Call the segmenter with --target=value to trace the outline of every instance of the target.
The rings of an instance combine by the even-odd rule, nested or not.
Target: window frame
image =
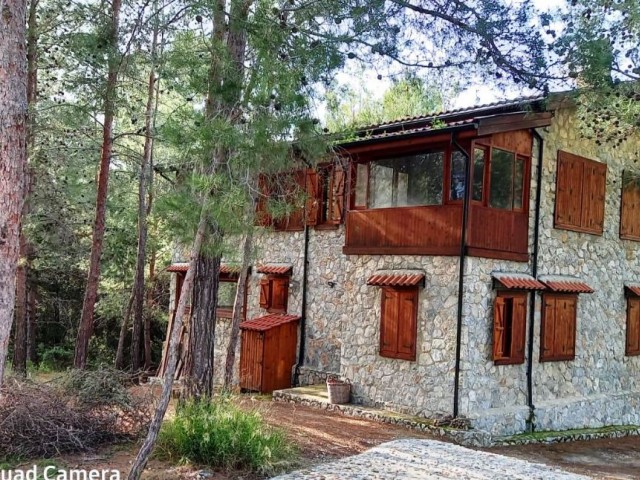
[[[636,182],[640,181],[640,171],[637,171],[625,169],[622,174],[621,186],[620,217],[620,224],[619,237],[624,240],[636,241],[640,241],[640,215],[625,215],[627,208],[631,208],[626,199],[630,194],[625,191],[625,176],[629,174],[632,178],[631,182]],[[625,223],[625,219],[629,219],[632,218],[636,218],[638,223],[630,226]],[[628,231],[635,230],[638,234],[631,233]],[[635,206],[640,210],[640,204]],[[640,189],[640,185],[636,188]]]
[[[523,364],[525,360],[526,330],[529,292],[522,290],[498,290],[494,302],[492,338],[492,354],[491,358],[495,365],[502,365]],[[508,355],[498,356],[498,331],[499,317],[498,312],[499,304],[502,299],[511,299],[511,311],[509,316],[511,317],[511,334],[508,347],[502,348],[502,352],[509,351]],[[523,304],[522,318],[519,319],[515,318],[515,299],[521,300]],[[503,336],[503,342],[507,343]]]
[[[220,306],[217,301],[216,312],[216,318],[222,318],[231,319],[233,316],[233,304],[230,309],[228,306]],[[228,276],[224,278],[219,278],[219,288],[221,283],[232,283],[236,284],[236,291],[239,278],[238,276]],[[247,290],[245,287],[245,298],[243,314],[246,309],[246,300]]]
[[[573,293],[543,292],[542,297],[541,333],[540,336],[540,362],[567,361],[571,361],[575,359],[576,349],[577,324],[578,308],[578,293]],[[556,304],[555,308],[552,328],[554,333],[553,344],[553,348],[551,352],[545,354],[545,335],[551,326],[547,324],[550,322],[549,315],[547,308],[547,299],[551,299],[556,302],[559,300],[571,300],[573,303],[573,318],[571,319],[572,327],[572,338],[569,343],[572,345],[573,353],[567,353],[557,352],[555,349],[557,341],[555,336],[558,319],[558,308]]]
[[[264,274],[260,280],[259,291],[259,296],[260,308],[264,309],[269,313],[287,313],[289,297],[290,283],[290,275]],[[281,305],[274,306],[274,294],[276,290],[276,285],[279,285],[283,295]]]
[[[379,354],[381,357],[411,361],[416,361],[417,343],[417,322],[419,302],[419,286],[405,287],[380,286],[381,294],[380,329],[379,336]],[[413,342],[408,351],[402,351],[399,345],[400,339],[400,330],[403,323],[401,317],[401,313],[403,309],[400,305],[404,296],[410,296],[413,307],[410,316],[407,320],[409,325],[410,331],[408,333]],[[385,326],[386,322],[391,322],[395,323],[396,338],[395,341],[395,348],[391,349],[385,346],[387,328]],[[395,297],[393,301],[398,302],[396,306],[397,317],[389,319],[385,316],[387,297],[390,294]]]

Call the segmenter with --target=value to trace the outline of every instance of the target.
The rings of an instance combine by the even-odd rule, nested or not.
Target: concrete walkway
[[[440,479],[473,480],[511,480],[515,479],[528,480],[545,480],[549,479],[572,480],[581,480],[590,478],[550,467],[500,455],[472,450],[452,444],[433,440],[404,439],[382,444],[362,454],[312,468],[298,471],[276,478],[282,480],[302,479],[325,480],[430,480]]]

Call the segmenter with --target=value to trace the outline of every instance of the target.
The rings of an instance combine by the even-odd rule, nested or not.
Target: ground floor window
[[[403,288],[391,287],[382,287],[382,292],[380,340],[380,356],[414,361],[416,357],[418,287]]]
[[[499,365],[524,363],[524,358],[526,331],[526,304],[528,296],[527,292],[498,292],[495,300],[494,307],[493,342],[493,353],[492,358],[495,363]]]
[[[630,356],[635,355],[640,355],[640,296],[629,295],[627,299],[627,317],[626,340],[626,355]]]
[[[554,361],[573,360],[575,356],[576,328],[577,320],[577,303],[578,295],[574,293],[544,293],[542,299],[543,304],[542,317],[541,348],[540,361]]]
[[[270,313],[286,313],[287,311],[289,287],[289,275],[267,275],[262,278],[260,284],[260,307],[267,310]]]

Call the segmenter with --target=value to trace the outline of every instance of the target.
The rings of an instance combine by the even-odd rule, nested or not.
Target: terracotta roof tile
[[[562,293],[593,293],[594,291],[587,283],[578,278],[573,277],[555,276],[542,276],[538,279],[547,286],[550,291]]]
[[[640,284],[627,284],[626,283],[625,288],[630,294],[640,297]]]
[[[301,317],[296,315],[284,314],[270,314],[265,316],[255,318],[241,323],[240,328],[245,330],[260,331],[265,331],[278,326],[291,322],[298,321]]]
[[[402,287],[423,285],[425,277],[424,273],[418,272],[377,272],[377,273],[369,277],[366,284],[374,286],[393,286]]]
[[[499,284],[508,289],[531,290],[545,290],[546,286],[542,283],[526,273],[515,273],[495,272],[491,275]]]
[[[268,274],[282,275],[291,274],[292,270],[292,265],[288,264],[264,264],[257,267],[257,273]]]
[[[167,267],[166,271],[171,272],[187,272],[189,267],[189,262],[177,262]],[[225,274],[237,274],[240,270],[240,266],[236,265],[225,264],[223,263],[220,267],[220,273]]]

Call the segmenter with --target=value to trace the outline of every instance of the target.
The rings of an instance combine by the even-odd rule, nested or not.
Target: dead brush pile
[[[153,404],[151,396],[131,395],[127,388],[129,379],[125,373],[111,369],[101,368],[93,371],[73,371],[53,382],[41,384],[22,379],[7,378],[0,394],[0,458],[29,458],[48,457],[70,452],[89,451],[101,445],[135,439],[144,433],[151,417]]]

